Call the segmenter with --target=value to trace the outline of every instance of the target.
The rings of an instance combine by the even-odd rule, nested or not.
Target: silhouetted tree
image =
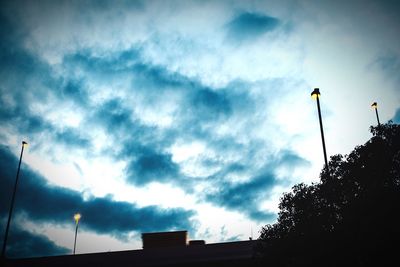
[[[329,164],[329,170],[323,169],[320,175],[320,182],[309,185],[301,184],[295,185],[290,193],[285,193],[280,201],[278,219],[276,223],[262,228],[260,238],[261,244],[257,252],[262,257],[264,266],[369,266],[373,264],[381,266],[388,262],[395,263],[400,261],[397,257],[400,245],[400,125],[389,122],[376,127],[371,127],[372,138],[362,146],[357,146],[348,156],[336,155],[331,157]]]

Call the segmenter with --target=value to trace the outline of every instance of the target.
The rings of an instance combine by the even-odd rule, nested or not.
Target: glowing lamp
[[[380,124],[378,112],[377,105],[378,107],[377,102],[373,102],[375,103],[372,103],[371,108],[375,110],[377,120],[378,124],[379,127],[380,125]]]
[[[319,121],[320,125],[321,136],[323,148],[325,164],[325,166],[328,170],[329,173],[328,161],[327,158],[325,142],[323,129],[321,112],[320,107],[320,103],[319,99],[320,97],[320,93],[319,88],[314,88],[314,89],[311,94],[311,97],[316,100],[317,104]]]
[[[315,88],[311,94],[311,97],[314,99],[316,99],[320,97],[320,93],[319,88]]]
[[[76,248],[76,244],[78,229],[79,221],[81,218],[81,214],[77,213],[74,216],[75,224],[76,222],[75,233],[75,238],[74,243],[73,254],[75,255]]]
[[[74,219],[76,223],[77,225],[81,217],[81,214],[78,213],[74,215]]]

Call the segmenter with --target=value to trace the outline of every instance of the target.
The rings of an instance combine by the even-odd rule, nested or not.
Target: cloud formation
[[[77,210],[85,211],[83,228],[91,232],[109,234],[120,239],[129,232],[186,228],[215,242],[247,236],[246,229],[251,224],[272,223],[280,194],[297,182],[309,182],[318,178],[318,172],[323,164],[315,106],[309,96],[312,88],[320,87],[322,92],[324,125],[329,153],[346,153],[355,145],[369,138],[367,128],[375,118],[368,113],[370,102],[377,101],[380,106],[379,114],[382,121],[392,118],[399,122],[399,54],[397,5],[389,2],[354,1],[347,3],[324,1],[301,3],[290,1],[234,1],[200,2],[121,1],[117,3],[92,1],[76,2],[42,1],[37,4],[19,0],[0,3],[0,135],[2,174],[7,177],[0,198],[7,203],[13,177],[17,159],[8,150],[26,139],[30,144],[18,199],[20,209],[32,223],[62,225]],[[211,220],[204,207],[217,210],[218,215]],[[226,220],[230,213],[236,225],[228,225]]]
[[[139,207],[135,204],[119,201],[115,201],[109,197],[102,198],[94,197],[85,200],[81,193],[66,188],[50,185],[38,174],[26,166],[22,166],[14,210],[14,218],[18,218],[17,214],[24,214],[31,220],[40,223],[64,224],[70,221],[74,213],[79,212],[83,214],[83,228],[97,233],[110,234],[118,236],[123,236],[132,231],[139,232],[159,231],[181,229],[194,230],[194,226],[191,218],[195,215],[194,211],[179,208],[163,209],[156,206]],[[1,206],[1,215],[5,217],[11,197],[14,175],[14,166],[17,166],[17,160],[9,151],[7,147],[1,146],[0,151],[1,158],[0,162],[1,170],[1,203],[6,204]],[[21,238],[27,234],[21,229],[23,232],[17,232]],[[19,222],[14,219],[13,224],[18,226]],[[31,238],[33,243],[34,237],[26,237]]]
[[[6,253],[7,258],[36,257],[51,256],[58,255],[62,255],[69,254],[70,250],[66,248],[57,245],[46,237],[45,235],[37,234],[32,233],[21,228],[17,225],[13,225],[13,227],[10,232],[9,237],[7,244],[7,248]],[[3,237],[4,233],[0,236]]]
[[[260,209],[260,203],[268,199],[271,192],[276,186],[285,184],[285,182],[278,178],[277,170],[282,167],[294,169],[298,167],[306,166],[311,164],[291,151],[282,151],[273,158],[268,159],[260,171],[247,179],[234,179],[231,177],[246,177],[246,169],[244,165],[233,164],[223,171],[211,177],[211,179],[216,180],[213,185],[205,195],[205,199],[210,202],[227,208],[231,210],[236,210],[241,213],[246,214],[255,221],[264,221],[271,220],[276,217],[275,213]]]
[[[227,24],[228,32],[228,36],[233,39],[239,42],[246,41],[251,41],[265,33],[273,31],[282,23],[279,19],[267,15],[256,13],[245,12],[238,15]]]

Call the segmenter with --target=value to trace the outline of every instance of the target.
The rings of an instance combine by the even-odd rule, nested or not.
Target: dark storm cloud
[[[7,10],[0,3],[0,25],[3,25],[0,28],[0,63],[1,65],[0,72],[2,76],[5,74],[9,75],[15,72],[22,72],[22,74],[30,74],[36,71],[39,62],[27,52],[20,48],[20,46],[24,36],[28,34],[25,32],[8,19],[9,14],[7,14]]]
[[[47,129],[51,127],[49,124],[44,121],[41,117],[34,114],[30,114],[30,110],[25,106],[23,104],[25,102],[15,99],[20,103],[22,102],[22,105],[10,106],[4,99],[0,97],[0,123],[3,127],[8,126],[18,126],[19,131],[23,133],[29,132],[34,134]]]
[[[192,126],[194,122],[196,127],[202,122],[217,121],[220,119],[226,119],[238,110],[250,107],[249,103],[251,100],[246,92],[248,84],[244,83],[234,82],[230,83],[226,88],[213,88],[205,86],[199,81],[187,77],[176,72],[172,72],[164,67],[145,63],[142,58],[141,51],[141,47],[131,48],[125,51],[108,54],[102,57],[92,55],[89,51],[66,56],[65,61],[75,69],[81,69],[89,75],[96,75],[99,77],[106,74],[109,78],[115,75],[121,75],[121,77],[129,77],[132,82],[130,91],[142,96],[143,105],[157,105],[157,101],[163,101],[162,97],[168,97],[168,93],[174,92],[183,96],[182,103],[177,103],[180,108],[180,112],[174,122],[178,124],[176,128],[181,127],[180,123]],[[115,123],[119,125],[122,122],[129,122],[127,116],[131,116],[132,111],[122,107],[123,99],[113,99],[108,100],[99,107],[90,107],[97,109],[99,114],[103,112],[106,116],[104,120],[111,126]],[[109,118],[111,113],[114,118]],[[117,115],[126,117],[118,117]]]
[[[143,62],[140,47],[133,47],[128,50],[100,55],[88,50],[83,50],[65,56],[62,63],[68,70],[69,76],[63,79],[55,80],[56,88],[61,88],[53,92],[62,100],[70,99],[79,106],[89,111],[89,116],[85,118],[88,128],[101,126],[123,150],[107,151],[111,156],[127,161],[125,172],[127,181],[133,184],[142,186],[154,181],[178,185],[188,191],[192,184],[181,174],[179,165],[172,161],[172,155],[165,151],[178,137],[187,140],[202,140],[223,153],[241,153],[244,148],[233,136],[214,136],[214,131],[220,124],[232,117],[247,117],[255,111],[255,100],[251,98],[248,92],[249,83],[235,81],[222,88],[211,88],[194,79],[189,78],[161,67]],[[174,129],[161,129],[144,125],[133,112],[132,107],[127,106],[123,99],[115,98],[106,100],[98,106],[91,102],[87,87],[87,81],[93,77],[123,78],[130,76],[132,91],[141,94],[146,104],[151,104],[159,98],[159,94],[172,90],[182,96],[174,122]],[[222,190],[217,195],[208,197],[209,201],[228,208],[243,211],[256,220],[270,218],[274,215],[259,210],[256,202],[252,202],[264,191],[256,189],[271,186],[274,181],[271,172],[253,176],[249,182],[238,185],[224,181],[216,186]],[[278,19],[259,14],[243,13],[229,23],[229,32],[239,38],[253,38],[275,29],[280,23]],[[32,123],[24,128],[38,131],[48,128],[58,141],[79,147],[90,148],[90,140],[79,132],[69,129],[55,131],[50,125],[39,117],[32,118]],[[56,192],[60,203],[70,203],[67,209],[72,212],[82,204],[80,196],[75,192],[53,188],[50,192]],[[99,204],[101,209],[108,201],[96,199],[84,203],[95,211]],[[97,231],[106,231],[101,225],[96,225],[96,220],[102,221],[93,214],[94,220],[87,219]],[[226,174],[246,168],[251,165],[233,164]],[[123,223],[117,227],[123,229],[129,229],[138,223],[133,220],[127,224]],[[45,214],[40,214],[37,221],[55,208],[48,204],[43,207]],[[217,160],[205,159],[204,166],[222,163]],[[65,216],[64,212],[53,218]],[[66,200],[79,199],[73,203]],[[246,200],[252,208],[247,209]],[[150,215],[142,214],[146,219]],[[26,118],[27,114],[18,117]],[[104,80],[106,85],[110,80]],[[231,194],[234,199],[228,199]],[[28,209],[36,210],[33,206]],[[24,201],[29,203],[32,199]],[[81,77],[78,73],[84,73]],[[167,217],[171,214],[163,214]]]
[[[246,214],[255,221],[270,221],[276,217],[276,213],[261,210],[260,205],[263,200],[268,200],[271,190],[278,185],[284,185],[285,183],[277,179],[274,171],[282,167],[292,169],[296,167],[309,164],[309,162],[290,151],[281,151],[281,152],[273,158],[269,159],[264,167],[260,169],[258,174],[243,182],[233,182],[228,179],[231,174],[243,175],[246,172],[244,166],[237,164],[233,164],[218,174],[211,177],[212,180],[216,180],[212,184],[214,190],[210,190],[206,195],[205,200],[220,206]]]
[[[188,186],[176,163],[172,162],[172,156],[166,149],[174,143],[176,139],[203,140],[224,150],[232,150],[235,145],[234,137],[218,138],[213,136],[213,132],[219,124],[233,116],[247,115],[249,111],[254,110],[253,100],[247,93],[247,84],[238,82],[232,83],[223,88],[212,88],[202,85],[200,82],[170,71],[162,67],[141,63],[140,49],[131,49],[126,51],[107,55],[103,57],[97,57],[87,53],[82,53],[66,57],[66,59],[84,70],[84,72],[101,74],[108,73],[112,76],[116,73],[124,73],[132,79],[132,92],[141,96],[141,105],[152,106],[156,111],[159,101],[168,101],[168,95],[172,92],[181,96],[180,102],[175,103],[177,110],[175,114],[173,128],[161,128],[144,124],[140,115],[134,113],[134,103],[128,103],[124,98],[114,98],[106,100],[99,105],[90,107],[92,113],[87,119],[87,124],[96,127],[102,127],[106,132],[108,136],[113,137],[117,147],[105,152],[116,158],[127,162],[126,177],[128,182],[142,186],[155,181],[166,183],[171,183],[181,186]]]
[[[296,155],[293,151],[287,150],[282,150],[278,155],[274,161],[271,161],[272,164],[275,164],[275,166],[283,166],[291,168],[293,168],[297,166],[308,165],[310,164],[310,162],[301,157],[297,154]]]
[[[25,39],[30,33],[23,29],[13,20],[9,10],[0,5],[0,30],[0,74],[1,84],[0,91],[2,95],[6,93],[11,94],[18,105],[27,105],[30,93],[40,98],[43,102],[47,100],[48,92],[42,88],[47,84],[51,83],[50,67],[34,55],[24,47]]]
[[[6,254],[7,258],[17,258],[38,257],[47,256],[62,255],[70,253],[70,249],[64,247],[60,247],[43,235],[38,234],[34,234],[19,227],[18,225],[14,224],[9,233],[9,238],[7,243],[7,247]],[[3,234],[2,239],[3,241]]]
[[[250,83],[236,82],[229,83],[226,87],[216,88],[207,87],[193,81],[184,87],[188,89],[180,109],[179,114],[175,119],[174,123],[180,125],[180,136],[185,137],[191,140],[195,139],[204,141],[210,146],[219,151],[228,151],[242,148],[233,135],[225,135],[221,136],[215,134],[219,127],[231,119],[236,119],[239,121],[246,120],[250,124],[254,122],[252,115],[256,108],[257,100],[252,98],[249,91],[252,85]]]
[[[131,161],[128,166],[127,173],[128,177],[128,181],[132,182],[137,185],[143,185],[150,182],[154,181],[163,182],[167,182],[180,179],[179,166],[172,162],[172,157],[168,154],[159,153],[148,147],[137,151],[136,159]]]
[[[274,176],[267,173],[256,177],[252,177],[249,181],[237,183],[232,183],[228,181],[224,181],[217,184],[218,188],[218,191],[207,194],[206,199],[208,201],[229,209],[236,210],[246,214],[255,220],[259,221],[266,220],[270,220],[274,217],[273,213],[259,211],[259,202],[262,197],[267,198],[266,192],[276,183]]]
[[[131,118],[132,111],[127,109],[128,108],[123,107],[121,99],[114,98],[106,101],[102,104],[96,107],[93,118],[95,121],[95,123],[103,124],[105,127],[105,129],[108,129],[110,135],[118,133],[120,130],[123,133],[125,133],[132,130],[133,126],[133,122]]]
[[[0,78],[2,82],[0,86],[0,123],[3,127],[11,125],[18,125],[21,132],[31,131],[37,133],[48,126],[42,119],[29,109],[29,86],[29,82],[33,80],[33,77],[41,75],[48,71],[45,65],[38,60],[19,46],[19,35],[15,33],[15,28],[3,15],[0,11],[0,35]],[[46,101],[47,95],[42,90],[38,89],[33,92],[44,101]],[[11,98],[13,101],[6,101],[6,98]]]
[[[89,76],[97,75],[96,77],[102,77],[107,76],[109,81],[114,77],[124,77],[129,76],[132,81],[131,87],[133,91],[143,92],[150,95],[154,95],[154,92],[164,91],[170,89],[187,91],[192,88],[198,90],[204,87],[201,84],[178,73],[169,70],[162,66],[154,65],[149,63],[143,59],[142,50],[141,46],[137,45],[126,50],[113,52],[103,55],[98,55],[90,50],[79,51],[73,54],[64,55],[63,63],[71,72],[78,71],[83,71]]]
[[[191,97],[191,103],[192,111],[196,113],[192,115],[206,121],[213,120],[217,120],[222,118],[226,118],[232,114],[232,107],[227,95],[223,92],[215,91],[208,89],[204,88],[194,93]]]
[[[161,131],[155,127],[143,125],[139,119],[134,117],[133,111],[125,106],[123,99],[113,98],[93,108],[92,114],[88,116],[87,121],[89,128],[96,127],[103,128],[109,137],[113,137],[115,144],[112,149],[108,149],[105,153],[117,160],[123,160],[127,162],[125,172],[127,181],[133,184],[141,186],[154,181],[164,182],[173,181],[177,181],[179,177],[179,168],[176,164],[172,162],[171,155],[160,150],[171,143],[170,138],[168,134]]]
[[[136,156],[140,151],[145,150],[147,146],[158,147],[162,147],[166,145],[168,139],[165,133],[163,133],[156,127],[145,125],[141,122],[139,118],[134,116],[132,109],[125,106],[123,99],[117,98],[112,98],[93,108],[92,114],[88,116],[87,124],[94,127],[100,127],[104,129],[108,136],[114,137],[116,145],[122,146],[121,151],[106,151],[118,159],[125,159]]]
[[[71,100],[79,106],[86,107],[89,105],[89,98],[90,98],[84,84],[83,80],[78,80],[68,79],[65,81],[65,85],[58,85],[59,89],[60,87],[61,92],[58,93],[58,97],[63,100],[69,99]]]
[[[240,14],[227,24],[228,32],[228,36],[233,39],[241,41],[251,40],[258,37],[267,32],[275,30],[281,23],[279,19],[263,14],[245,12]]]
[[[67,128],[64,130],[62,130],[54,132],[55,139],[59,142],[64,144],[69,147],[83,148],[87,149],[91,147],[91,141],[87,138],[82,136],[79,132],[72,128]]]
[[[170,144],[168,133],[162,133],[155,127],[151,127],[141,124],[139,120],[132,118],[132,111],[124,107],[121,99],[112,99],[100,105],[93,115],[93,119],[99,124],[104,126],[110,136],[114,136],[117,142],[121,142],[122,146],[121,151],[115,151],[111,152],[112,156],[127,162],[127,166],[125,170],[127,181],[136,185],[142,186],[151,182],[156,181],[161,182],[178,181],[180,177],[179,170],[179,166],[172,161],[170,154],[156,150],[161,149]],[[161,134],[161,139],[156,136]]]
[[[119,1],[115,3],[114,1],[103,0],[97,1],[99,0],[90,0],[86,1],[78,1],[73,3],[77,5],[78,10],[85,9],[89,9],[94,10],[94,12],[104,11],[108,11],[116,6],[126,9],[128,9],[133,10],[131,9],[143,10],[146,1],[140,0],[125,0]]]
[[[153,64],[149,60],[145,60],[141,45],[136,44],[124,51],[108,51],[104,53],[87,48],[79,49],[63,56],[61,65],[63,72],[60,77],[50,79],[54,73],[41,61],[45,71],[39,73],[33,68],[26,67],[35,79],[47,77],[44,83],[52,86],[45,93],[55,96],[62,102],[70,101],[85,112],[81,129],[65,128],[57,129],[38,114],[32,113],[26,108],[3,116],[20,118],[30,124],[23,128],[27,131],[46,131],[52,134],[54,139],[67,145],[89,149],[92,141],[83,133],[99,129],[104,131],[111,142],[109,151],[103,151],[106,155],[126,163],[125,175],[128,182],[140,186],[153,182],[168,183],[182,187],[189,193],[196,181],[182,175],[179,164],[173,162],[169,149],[177,140],[187,143],[200,140],[218,153],[218,158],[202,158],[204,168],[228,164],[224,173],[216,173],[214,184],[217,189],[216,195],[207,195],[207,200],[223,207],[243,212],[255,220],[270,219],[275,215],[260,210],[257,201],[265,197],[264,188],[272,188],[277,181],[274,177],[274,169],[280,164],[271,165],[271,170],[267,171],[254,167],[250,161],[257,149],[265,144],[256,140],[250,140],[250,147],[237,140],[235,134],[215,135],[216,130],[224,123],[232,118],[244,123],[249,131],[242,135],[242,139],[250,139],[255,126],[259,121],[253,118],[260,100],[254,99],[249,90],[253,84],[243,81],[233,81],[223,88],[215,88],[205,85],[201,81],[173,71],[165,66]],[[37,221],[51,221],[58,223],[69,219],[76,210],[82,210],[87,227],[98,232],[112,232],[119,234],[133,229],[146,230],[145,220],[155,229],[190,227],[188,219],[193,212],[177,209],[164,211],[154,207],[139,209],[132,204],[121,202],[115,202],[106,198],[95,198],[84,201],[78,192],[61,188],[47,186],[39,176],[37,184],[32,184],[32,190],[20,198],[21,204],[31,218]],[[237,40],[250,40],[277,29],[281,22],[276,18],[256,13],[241,13],[227,24],[228,35]],[[146,125],[141,117],[140,108],[136,110],[134,104],[150,107],[157,112],[158,104],[168,100],[171,92],[178,96],[179,101],[169,104],[177,106],[173,116],[173,125],[170,129]],[[103,98],[97,103],[91,99],[90,89],[99,85],[119,90],[114,81],[126,81],[124,93],[140,97],[140,102],[130,103],[122,97]],[[249,181],[238,184],[229,182],[225,177],[232,173],[247,172],[253,172]],[[244,162],[222,162],[226,154],[241,154]],[[21,48],[34,66],[38,61],[35,57]],[[289,155],[281,161],[288,162],[297,160]],[[54,199],[50,204],[42,199]],[[38,177],[34,172],[29,176]],[[29,98],[25,102],[29,108]],[[4,112],[10,112],[8,107]],[[34,196],[40,196],[39,201]]]
[[[81,85],[76,82],[67,82],[64,86],[61,81],[53,77],[51,68],[45,63],[21,46],[23,42],[23,38],[26,34],[7,19],[4,15],[4,10],[1,9],[0,16],[0,23],[2,26],[0,29],[0,78],[2,82],[0,86],[0,126],[4,129],[10,129],[13,133],[28,136],[39,144],[45,135],[47,142],[49,137],[59,143],[78,148],[90,148],[90,140],[77,130],[79,129],[64,127],[63,129],[59,129],[50,122],[45,120],[40,112],[34,109],[32,104],[39,103],[47,103],[52,95],[55,94],[59,97],[73,99],[81,104],[87,101],[88,96],[80,89]],[[62,94],[58,92],[58,88],[61,88]]]
[[[188,86],[189,87],[194,87],[187,78],[179,74],[170,72],[164,68],[159,66],[154,66],[146,64],[140,63],[131,68],[136,73],[135,81],[134,79],[135,84],[140,84],[148,86],[157,90],[162,90],[166,88],[171,87],[179,88]]]
[[[162,209],[156,206],[149,206],[140,208],[131,203],[114,201],[109,198],[92,198],[84,200],[81,193],[65,188],[50,185],[38,174],[24,165],[21,170],[20,179],[15,205],[15,209],[16,213],[23,213],[31,220],[42,223],[49,222],[58,224],[69,223],[73,214],[79,211],[83,214],[82,223],[82,227],[99,233],[112,234],[118,236],[122,236],[131,231],[137,231],[141,232],[158,230],[159,231],[175,229],[183,229],[194,230],[190,220],[195,213],[190,210],[185,210],[180,208],[168,209]],[[15,171],[17,164],[17,160],[15,156],[11,155],[7,147],[0,146],[0,171],[1,183],[0,196],[2,205],[0,210],[3,217],[8,209],[12,186],[12,182],[15,177]]]
[[[59,129],[49,122],[43,119],[43,117],[39,114],[35,114],[35,111],[29,108],[29,101],[23,97],[18,98],[18,94],[15,99],[20,104],[16,105],[11,105],[5,101],[1,96],[0,99],[0,125],[1,127],[13,129],[18,134],[22,134],[29,137],[35,141],[35,145],[39,145],[42,142],[48,142],[48,139],[44,140],[41,140],[44,135],[52,139],[56,142],[71,147],[82,149],[87,149],[91,147],[91,140],[83,135],[77,128],[65,127],[63,129]],[[38,139],[34,137],[38,135]]]
[[[118,236],[131,231],[147,232],[152,231],[162,231],[178,229],[186,229],[190,231],[194,229],[189,220],[195,213],[194,211],[185,210],[181,208],[167,209],[162,209],[156,206],[150,206],[139,208],[133,204],[125,202],[118,202],[105,198],[94,198],[82,204],[82,208],[80,209],[84,217],[82,219],[82,224],[87,225],[87,229],[92,229],[99,233],[103,233],[114,234]]]

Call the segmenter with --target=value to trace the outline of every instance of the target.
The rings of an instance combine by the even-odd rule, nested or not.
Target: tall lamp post
[[[12,216],[15,198],[19,176],[20,168],[21,165],[24,148],[24,147],[28,145],[28,143],[24,141],[22,141],[22,144],[20,156],[18,167],[16,177],[13,191],[11,203],[9,211],[8,222],[7,220],[6,230],[3,243],[2,251],[1,255],[2,259],[5,258],[6,247],[7,243],[9,229]]]
[[[78,231],[79,221],[81,218],[81,214],[77,213],[74,215],[75,225],[76,223],[75,231],[75,235],[74,244],[73,253],[75,256],[76,245],[77,235]]]
[[[375,109],[376,116],[377,118],[378,126],[380,126],[380,122],[379,119],[377,105],[378,107],[377,102],[373,102],[375,103],[372,103],[371,107],[374,109]]]
[[[312,91],[311,96],[311,97],[317,101],[317,105],[319,118],[320,128],[322,141],[323,149],[325,164],[326,168],[329,169],[327,157],[325,142],[322,121],[320,106],[319,97],[320,99],[320,93],[319,88],[316,88]]]

